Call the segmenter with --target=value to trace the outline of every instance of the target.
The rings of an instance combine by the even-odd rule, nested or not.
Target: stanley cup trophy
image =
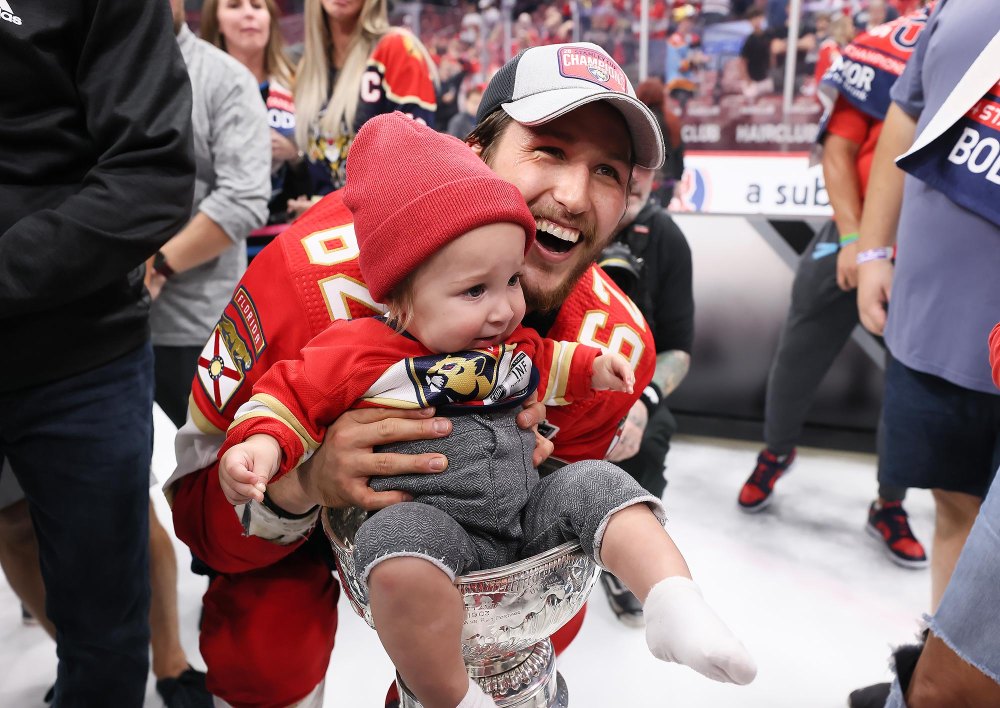
[[[556,670],[554,649],[549,637],[577,613],[588,597],[601,570],[574,541],[504,567],[458,577],[455,582],[464,598],[466,616],[463,628],[463,653],[468,672],[501,708],[564,708],[569,705],[566,684]],[[374,627],[368,602],[367,589],[356,575],[353,558],[353,544],[355,533],[367,515],[359,508],[340,510],[325,508],[321,515],[323,528],[334,550],[341,580],[352,607],[369,625]],[[402,708],[420,708],[420,704],[396,674]]]

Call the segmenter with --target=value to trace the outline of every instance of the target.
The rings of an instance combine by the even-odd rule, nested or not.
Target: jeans
[[[928,618],[928,628],[962,659],[996,682],[1000,683],[1000,644],[996,641],[1000,633],[1000,515],[1000,477],[995,477],[963,549],[937,611],[933,617]],[[899,681],[895,679],[886,708],[905,708],[906,704]]]
[[[46,588],[46,614],[56,627],[58,664],[55,706],[142,706],[149,664],[149,561],[148,490],[152,443],[152,350],[149,343],[98,368],[60,380],[0,395],[0,458],[8,458],[26,495],[39,544],[40,565]]]
[[[942,378],[912,369],[894,358],[887,363],[882,417],[884,424],[884,443],[880,472],[882,483],[900,486],[961,492],[984,499],[1000,463],[1000,396],[964,388]]]
[[[197,372],[197,362],[203,347],[199,346],[154,346],[155,364],[154,368],[155,376],[154,399],[174,425],[179,429],[186,421],[192,382]]]

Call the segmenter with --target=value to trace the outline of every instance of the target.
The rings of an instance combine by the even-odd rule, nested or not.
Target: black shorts
[[[1000,463],[1000,396],[963,388],[936,376],[912,370],[889,356],[886,370],[883,409],[885,443],[881,454],[880,482],[893,486],[958,491],[984,498]]]

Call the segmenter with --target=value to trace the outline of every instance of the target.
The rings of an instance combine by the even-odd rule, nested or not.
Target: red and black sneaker
[[[759,454],[756,467],[741,489],[738,499],[739,508],[747,512],[759,512],[768,506],[772,499],[773,490],[777,480],[787,472],[796,457],[796,451],[794,447],[787,455],[778,456],[766,448]]]
[[[886,502],[880,506],[876,500],[870,506],[866,528],[870,535],[878,540],[891,560],[900,566],[917,569],[924,568],[928,565],[927,555],[923,546],[915,537],[908,522],[908,516],[900,501]]]

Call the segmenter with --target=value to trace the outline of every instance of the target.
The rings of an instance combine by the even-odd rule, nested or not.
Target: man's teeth
[[[580,234],[579,230],[561,226],[544,218],[536,218],[536,230],[547,233],[560,239],[574,244],[578,241]]]

